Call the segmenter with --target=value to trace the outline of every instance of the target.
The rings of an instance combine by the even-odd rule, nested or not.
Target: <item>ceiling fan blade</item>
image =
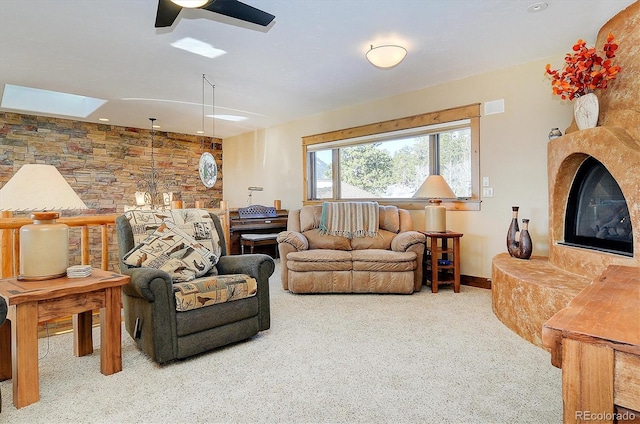
[[[159,0],[155,25],[156,28],[164,27],[168,27],[172,25],[175,20],[182,9],[182,7],[177,5],[169,0]]]
[[[213,12],[234,18],[245,21],[263,26],[267,26],[275,17],[275,16],[260,10],[236,0],[214,0],[209,4],[202,7],[202,8]]]

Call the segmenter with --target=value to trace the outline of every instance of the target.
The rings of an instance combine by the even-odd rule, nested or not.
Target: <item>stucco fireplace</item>
[[[640,266],[639,252],[640,248],[640,152],[640,144],[623,129],[614,127],[597,127],[593,129],[573,132],[550,142],[548,150],[549,196],[550,222],[549,235],[549,262],[556,267],[592,279],[601,274],[608,265],[616,264],[632,266]],[[595,160],[602,164],[619,189],[622,197],[615,195],[611,202],[615,204],[593,221],[593,225],[604,224],[604,217],[610,213],[615,215],[622,223],[613,230],[621,232],[619,237],[610,236],[610,240],[622,242],[613,248],[609,248],[605,245],[600,250],[586,246],[576,246],[571,239],[567,242],[565,231],[567,227],[567,208],[570,204],[569,199],[576,176],[580,176],[580,168]],[[616,212],[619,205],[623,205],[623,212]],[[600,231],[599,226],[594,236]]]
[[[503,253],[494,256],[492,270],[492,305],[495,314],[505,325],[529,341],[542,347],[541,332],[543,324],[600,275],[610,265],[635,266],[640,274],[640,107],[640,60],[640,0],[614,17],[601,28],[595,46],[602,46],[608,34],[613,32],[620,45],[615,60],[623,68],[617,79],[607,90],[596,93],[600,103],[598,127],[579,131],[574,122],[565,132],[564,136],[551,140],[548,145],[549,234],[549,256],[520,260]],[[570,232],[575,230],[567,220],[575,220],[575,213],[568,212],[575,189],[576,178],[581,178],[591,163],[601,167],[595,172],[604,175],[601,186],[588,188],[595,195],[588,198],[582,212],[601,215],[586,224],[592,231],[588,236],[596,239],[608,233],[613,241],[622,241],[622,245],[614,243],[613,247],[606,244],[591,246],[575,242]]]

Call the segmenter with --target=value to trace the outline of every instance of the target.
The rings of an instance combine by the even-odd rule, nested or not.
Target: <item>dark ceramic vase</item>
[[[509,227],[506,239],[506,243],[509,254],[513,257],[517,251],[518,247],[519,226],[518,221],[518,214],[519,206],[512,206],[512,218],[511,223]]]
[[[516,257],[522,259],[529,259],[532,254],[532,240],[529,233],[528,228],[529,219],[522,219],[522,229],[520,233],[519,248]]]
[[[507,242],[507,248],[510,256],[521,259],[530,259],[532,252],[532,241],[528,229],[529,219],[523,219],[522,222],[523,227],[521,231],[519,230],[518,217],[519,206],[512,206],[512,220],[508,231],[506,240]]]

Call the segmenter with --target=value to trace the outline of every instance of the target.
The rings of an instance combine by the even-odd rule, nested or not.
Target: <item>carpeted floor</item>
[[[464,286],[457,295],[448,286],[433,295],[427,287],[414,295],[295,295],[281,290],[279,274],[271,278],[272,328],[249,340],[184,361],[158,367],[136,349],[127,333],[123,331],[123,372],[104,377],[99,370],[99,329],[94,330],[94,355],[79,358],[73,357],[71,334],[66,334],[40,340],[40,401],[17,411],[12,403],[11,380],[1,382],[3,408],[0,417],[0,423],[425,423],[562,423],[561,371],[552,366],[547,352],[525,341],[501,324],[491,312],[491,291]]]

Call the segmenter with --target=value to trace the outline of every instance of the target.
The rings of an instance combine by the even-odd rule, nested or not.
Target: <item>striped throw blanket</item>
[[[321,220],[319,229],[321,234],[325,234],[345,237],[350,239],[360,237],[374,237],[378,235],[379,221],[379,206],[377,202],[323,202]]]

